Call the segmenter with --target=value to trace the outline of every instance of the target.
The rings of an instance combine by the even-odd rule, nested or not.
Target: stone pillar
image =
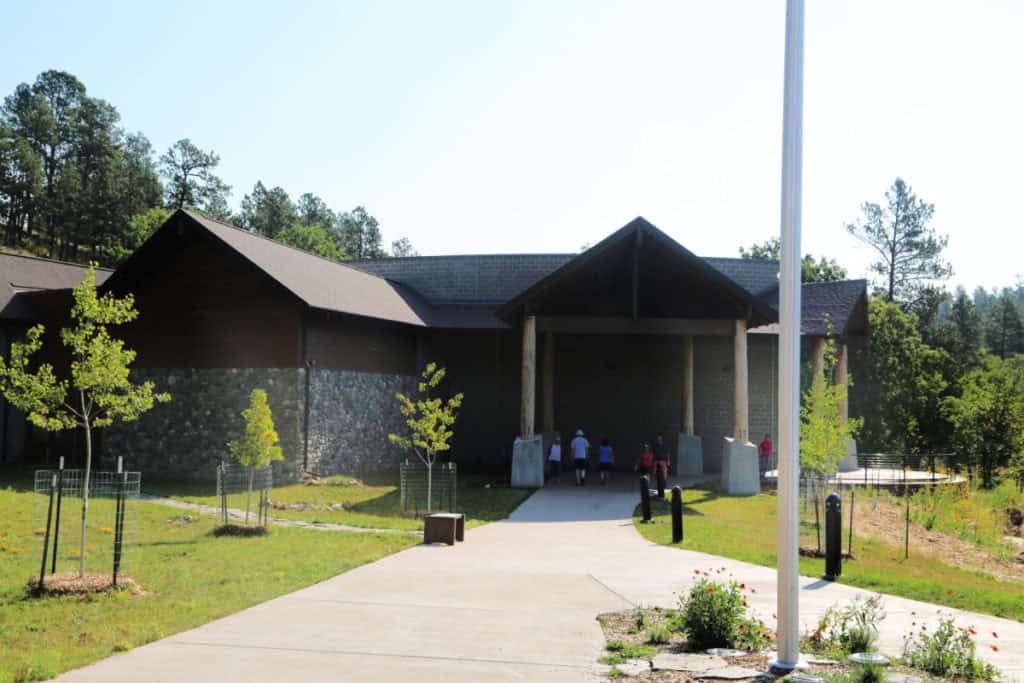
[[[824,374],[825,353],[825,337],[815,337],[814,342],[812,360],[812,383]]]
[[[684,336],[684,365],[682,433],[689,435],[694,435],[694,345],[692,336]]]
[[[747,336],[747,326],[745,320],[736,320],[734,343],[734,421],[733,436],[737,441],[744,442],[749,441],[749,427],[748,406],[749,402],[748,381]]]
[[[555,335],[551,332],[545,332],[543,342],[542,385],[542,432],[547,433],[553,432],[555,419],[554,410],[554,375]]]
[[[535,414],[536,340],[536,318],[532,316],[525,316],[523,326],[522,357],[521,392],[521,407],[520,436],[525,437],[533,436],[535,431]]]

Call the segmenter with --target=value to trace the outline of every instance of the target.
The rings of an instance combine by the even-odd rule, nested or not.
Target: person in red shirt
[[[637,462],[637,470],[642,475],[648,475],[652,473],[654,463],[655,455],[649,443],[643,443],[641,452]]]
[[[759,469],[761,477],[764,478],[770,466],[773,445],[769,434],[765,434],[764,438],[760,443],[758,447],[759,451]]]

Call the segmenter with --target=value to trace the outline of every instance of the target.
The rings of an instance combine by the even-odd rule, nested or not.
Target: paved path
[[[591,679],[604,642],[595,615],[640,604],[672,606],[678,590],[688,585],[695,569],[724,568],[758,591],[751,604],[764,618],[775,612],[775,573],[772,569],[647,543],[634,529],[630,517],[637,495],[631,490],[565,487],[537,492],[506,521],[470,530],[466,542],[455,547],[419,546],[237,614],[67,674],[59,680],[71,682],[249,681],[441,681],[445,683],[521,681],[579,681]],[[998,631],[1000,652],[983,655],[1014,678],[1024,680],[1024,624],[974,614],[958,614],[963,625],[972,625],[982,634]],[[911,622],[934,621],[937,609],[931,605],[891,597],[884,600],[888,618],[882,623],[883,649],[896,654]],[[805,578],[801,592],[801,616],[808,627],[830,606],[866,592]]]
[[[386,534],[413,535],[422,535],[422,531],[394,529],[384,529],[361,527],[345,524],[310,522],[274,517],[269,517],[273,526],[280,526],[311,529],[325,531],[341,531],[357,533]],[[147,502],[151,502],[178,509],[191,511],[210,516],[221,516],[221,508],[213,506],[157,496],[142,493],[140,499]],[[229,508],[228,513],[229,518],[236,521],[242,521],[246,519],[246,514],[244,510]]]

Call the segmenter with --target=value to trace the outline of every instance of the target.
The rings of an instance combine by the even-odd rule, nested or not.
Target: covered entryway
[[[724,418],[730,427],[721,434],[745,443],[749,438],[748,328],[776,321],[775,310],[640,217],[534,285],[501,308],[497,315],[522,330],[522,352],[520,406],[520,434],[525,437],[556,431],[568,437],[577,427],[588,430],[593,438],[609,435],[630,466],[640,442],[662,433],[672,449],[678,433],[698,434],[698,415],[716,431]],[[717,444],[709,448],[704,464],[713,472],[719,465]]]

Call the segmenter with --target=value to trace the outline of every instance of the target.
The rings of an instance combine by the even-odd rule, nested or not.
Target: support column
[[[839,350],[835,378],[836,385],[841,386],[845,386],[848,379],[848,348],[846,344],[842,344]],[[845,397],[839,402],[839,419],[841,424],[845,425],[849,419],[848,400],[848,392]]]
[[[525,316],[523,327],[522,358],[521,391],[521,407],[520,436],[525,437],[533,436],[535,429],[535,397],[536,357],[536,318],[532,316]]]
[[[733,436],[737,441],[744,442],[749,441],[749,429],[748,406],[749,399],[748,382],[747,337],[747,326],[745,320],[736,320],[734,343],[734,421]]]
[[[694,435],[694,345],[692,336],[684,336],[684,364],[683,417],[682,424],[684,433],[688,435]]]
[[[554,412],[554,375],[555,335],[551,332],[545,332],[543,341],[542,394],[543,417],[542,422],[542,431],[546,433],[553,432],[555,419]]]
[[[825,353],[825,337],[814,337],[812,364],[812,383],[824,375]]]

